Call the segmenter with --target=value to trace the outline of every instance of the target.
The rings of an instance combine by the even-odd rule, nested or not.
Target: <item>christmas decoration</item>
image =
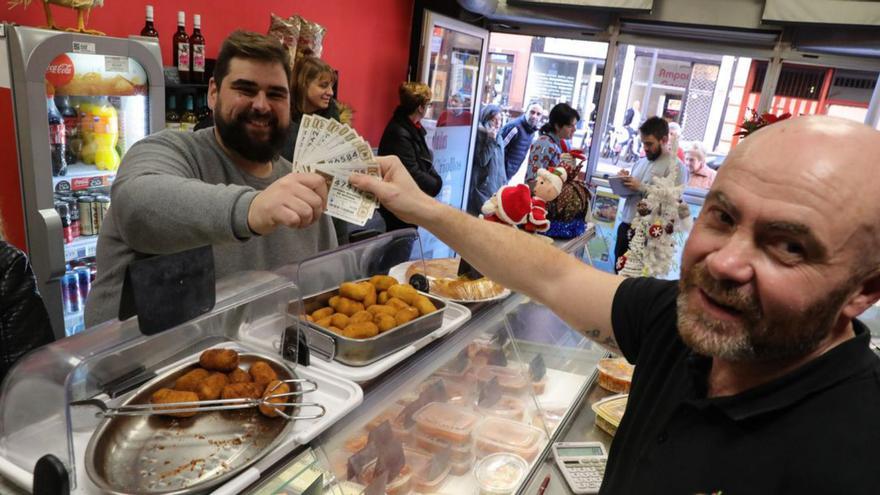
[[[791,113],[785,113],[778,115],[779,116],[769,113],[759,114],[753,109],[747,109],[751,112],[751,116],[743,121],[739,126],[743,130],[734,133],[734,136],[745,137],[766,126],[791,117]]]
[[[547,218],[547,202],[554,200],[560,193],[567,178],[564,168],[553,168],[538,170],[538,180],[535,186],[535,194],[533,198],[527,185],[521,184],[514,186],[503,186],[483,204],[481,210],[486,220],[517,226],[521,226],[528,232],[546,232],[550,226],[550,222]]]
[[[655,177],[645,186],[647,191],[645,199],[637,205],[638,216],[634,218],[631,226],[632,238],[627,252],[617,260],[618,272],[622,276],[633,277],[642,276],[659,277],[668,273],[673,266],[673,259],[676,243],[681,242],[674,234],[685,232],[690,229],[692,221],[688,207],[680,199],[686,185],[676,185],[680,171],[675,155],[676,149],[659,159],[668,159],[671,172],[667,177]]]
[[[547,203],[547,217],[550,221],[550,228],[542,234],[553,238],[568,239],[582,235],[586,229],[586,217],[590,209],[590,202],[592,196],[585,182],[579,178],[585,156],[580,150],[572,150],[567,153],[563,153],[560,158],[560,165],[566,172],[567,177],[557,198]]]

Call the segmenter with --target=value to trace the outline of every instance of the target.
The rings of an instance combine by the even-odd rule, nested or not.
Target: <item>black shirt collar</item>
[[[693,387],[691,398],[688,402],[700,409],[714,407],[735,421],[747,419],[761,414],[786,408],[813,394],[830,387],[872,366],[877,366],[878,357],[869,348],[870,333],[867,327],[858,320],[853,320],[855,337],[843,342],[817,358],[781,377],[736,395],[717,398],[706,398],[708,373],[711,367],[711,358],[691,352],[687,359],[688,369]]]

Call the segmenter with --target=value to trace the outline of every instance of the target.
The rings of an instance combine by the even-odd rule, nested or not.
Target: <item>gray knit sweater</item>
[[[129,262],[158,254],[169,254],[209,244],[213,246],[216,278],[245,270],[266,270],[292,263],[336,246],[337,242],[330,218],[325,216],[306,229],[280,228],[268,236],[253,236],[248,227],[247,216],[249,206],[258,192],[291,171],[291,163],[281,157],[274,161],[272,175],[267,178],[257,178],[239,169],[220,146],[211,127],[191,134],[169,131],[163,131],[145,138],[134,145],[125,156],[111,190],[112,202],[101,229],[97,247],[97,277],[86,305],[85,321],[87,327],[117,318],[122,284]]]

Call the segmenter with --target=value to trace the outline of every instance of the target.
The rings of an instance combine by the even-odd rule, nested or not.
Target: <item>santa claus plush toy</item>
[[[533,198],[527,185],[521,184],[514,186],[502,186],[482,207],[483,218],[492,221],[518,226],[522,225],[527,232],[546,232],[550,226],[550,222],[546,217],[546,203],[556,198],[560,193],[567,177],[565,169],[559,167],[548,169],[539,169],[537,173],[537,180]]]

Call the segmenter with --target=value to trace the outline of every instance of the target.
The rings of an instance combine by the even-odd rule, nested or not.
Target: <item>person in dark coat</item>
[[[466,210],[472,215],[479,216],[483,204],[503,186],[507,183],[505,168],[505,157],[500,130],[502,115],[500,107],[496,105],[487,105],[482,109],[478,129],[470,183],[470,191]]]
[[[425,139],[426,132],[420,124],[421,119],[425,116],[432,95],[430,87],[423,83],[405,82],[399,88],[400,105],[396,108],[392,117],[384,131],[378,149],[378,155],[397,155],[421,190],[432,197],[438,195],[442,187],[442,179],[433,166],[433,155]],[[385,208],[380,208],[380,213],[386,224],[386,232],[415,226],[402,221]]]
[[[543,117],[543,109],[539,103],[533,103],[528,108],[526,112],[504,125],[501,130],[501,135],[504,145],[504,154],[506,177],[508,181],[518,172],[524,161]]]
[[[54,341],[54,335],[46,308],[38,291],[34,274],[26,254],[13,245],[6,242],[2,227],[2,220],[0,220],[0,381],[4,378],[15,362],[31,350]]]

